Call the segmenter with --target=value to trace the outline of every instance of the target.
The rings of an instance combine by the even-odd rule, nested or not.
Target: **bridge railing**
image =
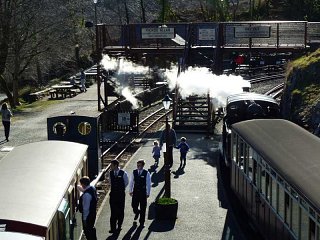
[[[307,27],[308,27],[307,42],[308,44],[317,43],[319,44],[320,42],[320,22],[308,22]]]
[[[306,47],[307,22],[301,21],[296,22],[288,21],[274,21],[270,22],[258,21],[256,22],[236,22],[224,23],[222,24],[223,28],[224,44],[223,42],[224,47],[260,48],[275,48]]]
[[[183,50],[187,44],[193,48],[200,47],[210,47],[214,48],[218,46],[226,48],[268,48],[272,49],[283,48],[306,48],[308,43],[316,42],[320,42],[320,23],[316,22],[296,21],[253,21],[251,22],[197,23],[168,23],[164,25],[159,23],[145,24],[112,25],[102,24],[97,24],[97,42],[100,50],[106,47],[111,48],[124,48],[128,49],[135,48],[177,48]],[[218,43],[218,39],[223,39],[223,41]],[[163,30],[162,34],[159,29]],[[188,38],[189,34],[192,37]]]

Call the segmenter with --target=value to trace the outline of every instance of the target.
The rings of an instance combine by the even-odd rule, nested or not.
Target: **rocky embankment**
[[[311,132],[315,132],[320,122],[320,48],[318,50],[310,54],[300,58],[290,63],[288,67],[287,80],[281,104],[284,117],[285,118],[298,124],[305,128]]]

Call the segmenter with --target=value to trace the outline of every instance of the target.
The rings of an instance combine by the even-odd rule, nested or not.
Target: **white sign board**
[[[127,126],[131,125],[130,124],[130,113],[118,113],[118,125]]]
[[[142,39],[170,39],[175,38],[175,30],[174,28],[162,27],[159,27],[155,28],[143,28],[141,29],[141,33]]]
[[[237,38],[270,38],[270,31],[271,27],[269,26],[263,25],[265,26],[258,25],[260,26],[238,26],[234,27],[234,37]]]
[[[201,40],[213,40],[211,41],[215,40],[215,29],[199,29],[199,34],[198,39]]]

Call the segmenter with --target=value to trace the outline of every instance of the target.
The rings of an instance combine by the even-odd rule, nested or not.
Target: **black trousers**
[[[116,193],[112,193],[111,191],[109,200],[111,212],[110,221],[110,226],[111,230],[116,230],[116,225],[118,224],[119,229],[120,228],[123,222],[124,217],[125,199],[125,192]]]
[[[169,159],[167,161],[169,168],[171,168],[173,164],[173,146],[169,146],[168,149],[169,150],[165,153],[168,154],[165,156]]]
[[[82,220],[83,224],[83,230],[87,240],[97,240],[96,231],[95,227],[94,227],[96,216],[95,214],[89,214],[89,215],[86,220],[87,221]]]
[[[2,121],[4,128],[5,134],[5,138],[8,139],[9,138],[10,128],[10,121]]]
[[[140,213],[140,217],[139,220],[140,224],[144,224],[145,220],[145,216],[147,204],[147,199],[145,190],[144,192],[135,192],[134,190],[132,198],[132,204],[133,212],[136,214]],[[140,206],[140,211],[139,209]]]

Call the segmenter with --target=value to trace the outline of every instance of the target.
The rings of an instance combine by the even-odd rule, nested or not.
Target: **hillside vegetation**
[[[288,72],[286,86],[282,101],[282,109],[285,118],[297,123],[313,133],[320,121],[320,49],[319,49],[311,54],[300,58],[290,63],[288,67]]]

